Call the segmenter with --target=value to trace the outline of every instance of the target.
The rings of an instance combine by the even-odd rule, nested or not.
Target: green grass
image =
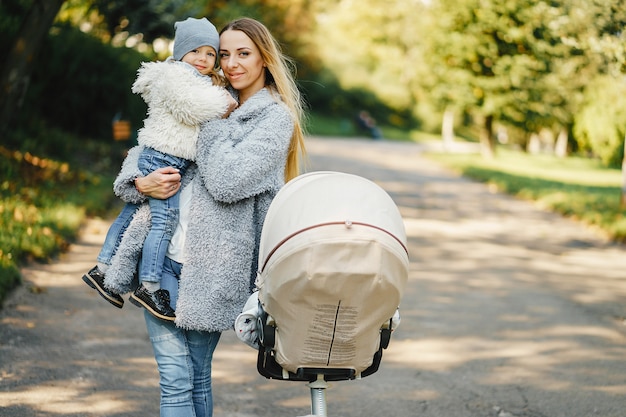
[[[307,134],[317,136],[349,137],[357,135],[356,128],[352,120],[345,118],[340,118],[330,117],[314,113],[309,113],[307,119],[305,128]]]
[[[308,117],[306,125],[307,134],[315,136],[344,137],[351,137],[360,136],[367,137],[368,133],[357,128],[353,120],[346,118],[337,118],[311,113]],[[418,132],[412,132],[405,129],[398,128],[393,126],[381,125],[380,128],[385,139],[403,141],[420,140],[425,136],[430,136],[429,134]]]
[[[599,228],[605,232],[609,238],[617,242],[626,242],[626,210],[620,207],[622,179],[620,170],[603,167],[599,161],[575,156],[560,158],[550,155],[532,155],[502,147],[498,149],[496,158],[490,161],[477,154],[430,154],[431,158],[436,160],[465,176],[486,183],[500,191],[534,202],[541,208],[553,211]],[[346,126],[351,122],[313,115],[310,120],[309,133],[330,136],[354,136],[358,134],[352,124],[350,131]],[[402,131],[386,126],[381,126],[385,139],[420,142],[440,141],[440,135],[416,131]]]
[[[10,291],[20,283],[19,267],[30,261],[47,262],[65,250],[76,237],[86,217],[90,215],[108,216],[118,208],[118,201],[112,193],[113,163],[106,169],[96,163],[88,163],[84,161],[102,161],[112,155],[111,146],[99,147],[89,150],[87,143],[66,136],[66,140],[75,140],[77,151],[68,157],[71,163],[52,158],[37,156],[25,151],[11,150],[0,146],[0,238],[0,305]]]
[[[541,207],[581,221],[589,225],[596,226],[603,230],[615,242],[626,242],[626,209],[620,208],[621,188],[621,170],[604,168],[597,161],[578,157],[559,158],[548,155],[531,155],[524,153],[500,148],[495,159],[487,160],[476,154],[432,154],[428,156],[465,176],[489,184],[498,190],[534,202]]]

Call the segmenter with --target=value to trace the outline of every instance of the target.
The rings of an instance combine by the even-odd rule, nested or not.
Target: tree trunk
[[[563,158],[567,156],[568,134],[567,128],[562,128],[559,133],[557,139],[555,146],[555,155],[560,158]]]
[[[541,151],[541,140],[538,134],[534,132],[530,134],[530,135],[526,148],[527,153],[534,155],[539,154]]]
[[[493,115],[489,115],[484,117],[479,137],[480,144],[481,154],[485,159],[493,159],[495,156],[495,143],[493,135]]]
[[[619,205],[622,210],[626,209],[626,134],[624,137],[624,157],[622,160],[622,198],[620,199],[620,203]]]
[[[0,135],[5,132],[14,115],[18,113],[28,87],[33,66],[39,63],[45,66],[45,59],[38,59],[37,57],[42,41],[49,31],[59,10],[65,0],[34,0],[23,22],[19,32],[7,57],[0,78],[1,93],[0,98]]]
[[[442,127],[442,138],[444,151],[448,152],[452,150],[454,139],[454,114],[452,110],[446,109],[443,116]]]

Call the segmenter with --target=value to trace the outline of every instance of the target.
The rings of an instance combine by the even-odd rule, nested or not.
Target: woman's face
[[[260,52],[254,43],[244,32],[237,30],[227,30],[220,35],[220,65],[231,86],[239,91],[240,104],[264,87],[265,83],[265,66]]]
[[[216,60],[216,52],[213,47],[209,46],[202,46],[187,53],[182,57],[181,61],[189,64],[196,68],[202,75],[208,75],[212,71],[215,66]]]

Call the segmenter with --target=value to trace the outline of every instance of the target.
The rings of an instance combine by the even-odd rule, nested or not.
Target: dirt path
[[[422,158],[418,146],[377,141],[312,140],[309,146],[313,169],[351,172],[374,180],[389,192],[400,207],[406,223],[411,255],[411,275],[402,305],[402,322],[384,355],[379,372],[362,380],[334,383],[327,393],[329,415],[349,417],[373,416],[512,417],[614,417],[626,415],[626,248],[608,243],[600,235],[576,223],[542,211],[525,202],[490,192],[488,187],[454,176]],[[25,284],[9,297],[0,313],[0,417],[102,416],[158,416],[158,376],[140,310],[128,303],[121,311],[107,304],[79,278],[92,266],[109,223],[95,220],[88,223],[80,240],[63,257],[50,265],[33,265],[23,270]],[[214,364],[215,417],[287,417],[307,415],[310,408],[309,390],[304,383],[267,380],[256,373],[256,353],[226,332],[216,352]]]

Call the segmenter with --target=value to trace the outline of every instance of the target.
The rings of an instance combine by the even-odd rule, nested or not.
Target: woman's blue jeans
[[[144,311],[145,319],[149,336],[152,344],[160,376],[160,388],[161,394],[160,417],[213,417],[213,407],[211,381],[211,365],[213,353],[218,343],[221,333],[217,332],[192,331],[179,328],[172,322],[161,320]],[[171,283],[173,277],[179,276],[181,265],[166,258],[164,273],[165,283]]]

